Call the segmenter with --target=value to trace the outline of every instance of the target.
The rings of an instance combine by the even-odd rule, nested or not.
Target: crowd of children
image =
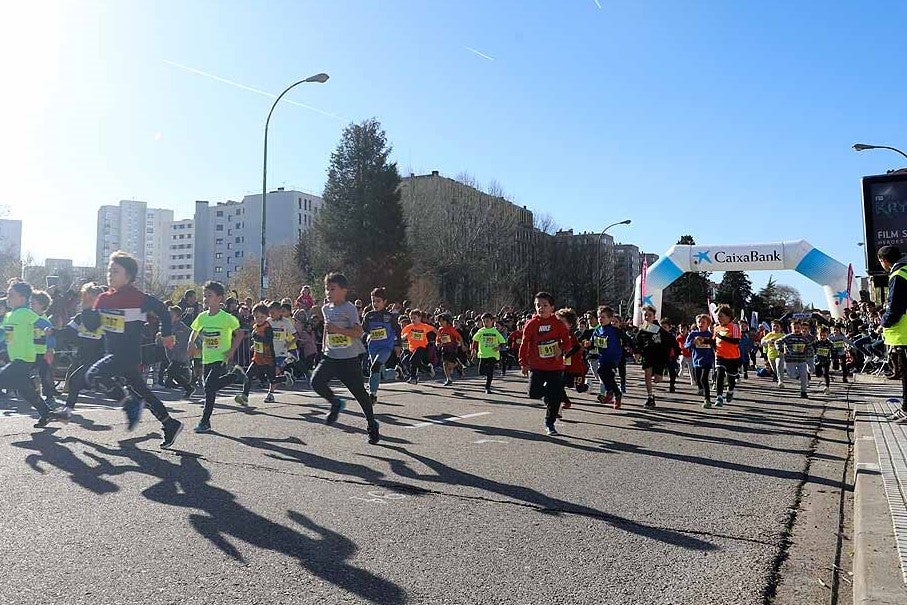
[[[656,408],[655,385],[667,376],[669,393],[676,392],[678,377],[686,374],[707,409],[733,402],[737,387],[761,352],[766,365],[757,371],[785,386],[785,376],[799,380],[801,397],[807,397],[811,376],[822,377],[827,393],[833,368],[841,370],[844,383],[848,380],[847,340],[840,326],[821,321],[815,334],[810,319],[794,319],[787,330],[781,319],[752,329],[726,306],[696,317],[695,324],[675,327],[668,319],[657,320],[655,308],[643,306],[640,326],[633,326],[607,305],[580,316],[570,308],[557,309],[553,295],[542,291],[535,296],[535,313],[452,313],[440,307],[432,313],[390,302],[385,288],[372,289],[369,304],[347,301],[348,281],[340,272],[326,275],[324,304],[319,309],[309,286],[303,287],[296,299],[257,301],[230,296],[221,282],[205,283],[201,303],[195,291],[187,291],[177,305],[168,305],[134,287],[138,263],[120,251],[110,258],[107,287],[89,283],[80,288],[81,309],[59,328],[45,316],[51,298],[18,279],[10,281],[4,320],[6,363],[0,371],[0,388],[16,391],[39,412],[37,427],[70,420],[81,393],[90,390],[121,402],[131,430],[146,406],[163,425],[165,447],[171,446],[182,428],[147,385],[145,369],[153,368],[156,381],[191,398],[198,388],[204,391],[202,415],[195,432],[211,432],[211,417],[219,391],[231,384],[242,385],[234,401],[247,406],[254,382],[266,389],[264,402],[273,402],[280,385],[292,386],[298,378],[309,380],[312,389],[331,404],[326,423],[335,423],[346,402],[327,385],[338,378],[364,411],[370,444],[381,440],[373,409],[389,369],[412,384],[441,368],[447,387],[474,365],[484,380],[484,393],[491,393],[494,376],[517,365],[528,380],[528,397],[545,402],[545,433],[556,436],[555,422],[571,404],[567,389],[582,394],[589,390],[590,376],[598,379],[597,402],[620,410],[627,389],[626,366],[633,359],[644,369],[645,408]],[[55,398],[53,363],[57,339],[73,341],[76,352],[65,378],[66,401],[60,407]]]

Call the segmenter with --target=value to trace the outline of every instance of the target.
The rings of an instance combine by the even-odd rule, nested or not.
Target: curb
[[[879,456],[871,423],[878,422],[877,416],[870,412],[866,404],[860,404],[856,406],[854,421],[854,465],[853,600],[854,604],[902,605],[907,602],[907,590],[898,561],[897,550],[893,529],[893,521],[883,482],[879,464]]]

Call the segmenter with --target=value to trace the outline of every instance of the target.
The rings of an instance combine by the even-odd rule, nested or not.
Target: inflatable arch
[[[633,322],[638,325],[641,319],[640,309],[642,305],[653,305],[660,317],[663,290],[686,272],[732,271],[795,270],[823,287],[830,312],[835,319],[840,318],[850,296],[848,289],[848,268],[804,240],[762,244],[724,245],[675,245],[647,269],[644,288],[641,275],[636,278]]]

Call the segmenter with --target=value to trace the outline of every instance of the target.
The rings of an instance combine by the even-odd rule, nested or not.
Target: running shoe
[[[143,400],[132,395],[127,395],[122,402],[122,406],[127,418],[127,430],[130,431],[134,430],[140,421],[143,408],[144,408],[144,402]]]
[[[248,396],[244,394],[239,394],[235,396],[234,401],[239,404],[242,405],[247,405],[248,403]]]
[[[785,388],[785,384],[783,381],[779,381],[777,384],[777,385],[779,389],[783,389]]]
[[[704,398],[702,405],[703,410],[704,409],[708,409],[712,408],[712,403],[710,399],[706,398]]]
[[[826,386],[823,390],[823,393],[827,395],[830,394],[830,387]]]
[[[453,380],[447,379],[443,384],[443,386],[450,386],[453,384],[452,381]]]
[[[369,396],[372,404],[373,406],[378,403],[378,398],[377,394],[370,394]]]
[[[725,400],[724,396],[722,395],[718,395],[715,400],[714,407],[723,407]]]
[[[906,415],[894,420],[893,422],[900,425],[907,424],[907,415]]]
[[[49,424],[51,420],[51,416],[41,416],[33,426],[35,428],[44,428]]]
[[[73,408],[68,406],[63,406],[60,410],[56,411],[53,415],[63,423],[68,423],[72,416],[73,412]]]
[[[803,391],[801,391],[800,394],[800,398],[804,399],[808,399],[809,397],[807,392]]]
[[[329,412],[325,420],[326,424],[330,425],[334,423],[338,418],[340,413],[345,407],[345,403],[341,398],[336,398],[332,404]]]
[[[486,387],[485,389],[485,393],[487,394],[491,394],[491,389],[490,387]]]
[[[733,400],[734,395],[734,391],[730,390],[726,393],[725,401],[730,404]]]
[[[620,395],[616,395],[614,399],[613,405],[613,409],[618,410],[621,408],[622,401],[622,397]]]
[[[436,374],[436,371],[434,366],[433,365],[429,365],[429,373],[432,378],[434,378]]]
[[[182,422],[171,417],[165,421],[163,427],[164,433],[164,437],[160,447],[163,449],[167,449],[173,445],[177,437],[181,432],[183,428],[183,424]]]
[[[292,371],[286,371],[284,380],[287,387],[293,387],[295,384],[295,377]]]
[[[270,393],[267,393],[264,399],[264,403],[271,403],[275,402],[275,399],[274,394],[269,392]]]
[[[570,409],[572,404],[571,403],[569,399],[570,398],[565,398],[565,400],[562,404],[562,409]]]
[[[240,380],[244,382],[247,378],[247,376],[244,368],[237,364],[238,365],[234,365],[233,372]]]
[[[545,422],[545,431],[547,436],[557,436],[558,434],[553,422]]]
[[[887,416],[886,419],[893,422],[907,417],[907,412],[903,408],[899,408],[893,413]]]
[[[197,425],[194,430],[195,433],[208,433],[212,431],[211,426],[209,422],[202,422],[200,421]]]
[[[656,404],[655,396],[650,394],[647,398],[646,402],[643,406],[648,409],[652,409],[657,407]]]
[[[626,394],[626,384],[624,383],[622,383],[620,387],[621,391],[622,394]]]
[[[368,427],[368,443],[372,445],[376,444],[380,441],[379,424],[376,420],[373,424]]]

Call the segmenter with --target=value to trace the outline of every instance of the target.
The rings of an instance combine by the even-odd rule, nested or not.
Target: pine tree
[[[304,242],[298,251],[299,260],[313,263],[317,274],[332,270],[342,271],[350,280],[353,294],[364,298],[373,287],[384,286],[392,298],[402,300],[408,291],[411,262],[406,239],[406,226],[399,192],[400,178],[396,163],[388,162],[391,149],[378,120],[372,119],[346,127],[332,156],[323,197],[323,206],[315,221],[315,243]]]
[[[727,271],[724,274],[721,282],[716,292],[716,302],[730,305],[737,312],[746,309],[749,302],[752,296],[752,284],[745,272],[738,271]]]

